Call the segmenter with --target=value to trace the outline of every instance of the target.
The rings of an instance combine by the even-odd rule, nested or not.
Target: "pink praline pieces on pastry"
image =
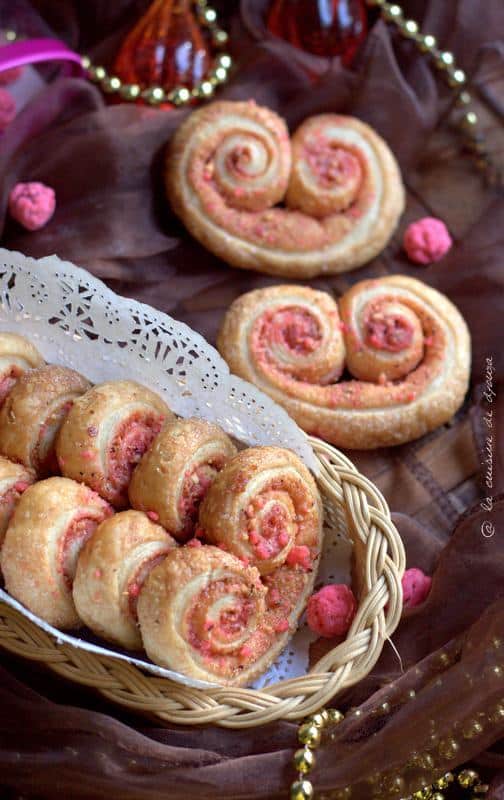
[[[54,213],[56,204],[54,189],[39,182],[16,183],[9,195],[9,209],[11,216],[25,228],[32,231],[42,228],[50,219]]]
[[[321,636],[328,638],[345,635],[348,631],[355,615],[357,606],[355,597],[351,589],[343,584],[331,584],[325,586],[309,598],[307,609],[307,619],[310,629]]]
[[[16,115],[16,101],[8,90],[0,87],[0,132],[5,130],[15,117]]]
[[[403,604],[405,608],[412,608],[419,605],[424,602],[428,595],[432,584],[432,578],[424,574],[423,571],[417,568],[411,568],[406,570],[402,578],[403,598]]]
[[[408,225],[405,232],[403,242],[404,248],[409,259],[415,263],[422,264],[428,264],[439,261],[452,247],[452,239],[446,226],[441,220],[433,217],[426,217]]]

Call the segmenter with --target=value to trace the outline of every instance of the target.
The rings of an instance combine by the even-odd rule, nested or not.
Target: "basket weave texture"
[[[213,724],[230,728],[248,728],[279,720],[298,720],[326,705],[342,690],[358,682],[368,674],[380,656],[385,640],[391,636],[399,621],[402,608],[401,578],[405,567],[404,549],[383,497],[368,479],[359,473],[350,461],[333,447],[313,437],[307,437],[320,466],[318,482],[324,502],[327,525],[334,524],[344,513],[348,534],[353,541],[354,563],[354,580],[359,593],[358,611],[345,641],[329,652],[304,676],[275,683],[261,690],[227,687],[208,689],[191,688],[144,672],[133,665],[104,655],[87,652],[57,641],[10,606],[0,602],[0,644],[9,651],[28,659],[42,662],[67,679],[99,690],[107,699],[133,710],[152,715],[162,721],[186,725]]]

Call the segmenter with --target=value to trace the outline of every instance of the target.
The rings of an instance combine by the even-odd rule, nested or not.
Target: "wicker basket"
[[[378,659],[385,641],[397,627],[402,608],[401,578],[406,564],[403,547],[383,497],[343,454],[318,439],[302,435],[290,418],[255,388],[231,375],[217,353],[196,333],[151,308],[116,296],[88,273],[54,258],[35,260],[0,250],[0,329],[20,331],[45,347],[57,362],[76,367],[76,360],[94,381],[123,376],[149,383],[153,389],[166,393],[169,382],[180,387],[170,397],[172,409],[180,415],[207,416],[233,435],[253,443],[289,444],[314,469],[323,499],[327,525],[340,530],[343,519],[345,531],[353,543],[354,584],[358,591],[359,608],[346,640],[323,657],[307,675],[277,682],[261,690],[228,687],[197,688],[151,674],[112,655],[87,651],[58,640],[11,606],[0,601],[0,646],[22,657],[41,662],[71,681],[95,688],[111,701],[165,721],[187,725],[211,723],[230,728],[246,728],[281,719],[297,720],[329,703],[337,693],[365,678]]]

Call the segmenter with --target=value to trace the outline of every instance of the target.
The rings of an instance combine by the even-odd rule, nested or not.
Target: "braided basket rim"
[[[279,720],[298,720],[328,704],[337,693],[357,683],[369,673],[379,658],[385,642],[396,629],[402,610],[402,593],[401,580],[405,567],[404,546],[392,521],[386,501],[371,481],[359,472],[349,459],[334,447],[312,436],[307,436],[320,466],[317,480],[323,499],[344,512],[356,559],[360,593],[358,610],[346,639],[328,653],[304,676],[275,683],[260,690],[233,687],[191,688],[145,672],[133,665],[105,655],[80,650],[66,643],[58,644],[57,640],[7,604],[0,602],[0,645],[7,650],[26,659],[43,663],[55,672],[69,680],[98,690],[104,697],[126,708],[156,717],[159,721],[187,725],[212,724],[229,728],[249,728]]]

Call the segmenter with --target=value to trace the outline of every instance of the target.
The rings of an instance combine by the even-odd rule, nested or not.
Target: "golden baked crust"
[[[321,274],[332,274],[356,268],[377,255],[387,243],[404,208],[404,191],[397,162],[383,139],[366,124],[354,118],[331,114],[308,118],[294,134],[290,143],[284,121],[271,110],[249,102],[220,101],[209,104],[188,116],[176,132],[170,145],[165,172],[167,193],[173,209],[194,236],[207,248],[232,265],[283,277],[308,278]],[[284,196],[286,207],[273,207]]]
[[[143,512],[128,510],[117,514],[101,523],[80,552],[73,588],[73,596],[77,612],[82,621],[97,634],[123,647],[136,650],[141,649],[142,643],[137,622],[136,605],[139,593],[151,569],[177,544],[160,525],[153,524]]]
[[[44,364],[44,360],[35,347],[25,338],[16,334],[10,333],[0,333],[0,405],[1,405],[19,377],[27,370],[39,367]]]
[[[0,558],[7,591],[33,613],[57,628],[68,629],[79,627],[80,623],[72,598],[72,585],[79,550],[100,522],[112,513],[110,506],[101,498],[84,485],[63,477],[54,477],[36,483],[25,491],[19,501],[7,530]]]
[[[419,437],[448,421],[462,404],[468,387],[470,368],[470,336],[464,320],[454,305],[439,292],[419,281],[401,274],[355,284],[339,301],[339,309],[329,295],[304,287],[286,285],[253,291],[238,298],[226,314],[218,339],[218,348],[233,372],[257,386],[282,405],[303,429],[343,448],[369,449],[403,443]],[[347,368],[358,380],[326,381],[328,344],[336,350],[334,338],[338,339]],[[343,364],[338,360],[336,373]]]
[[[41,477],[59,471],[54,452],[55,440],[60,428],[74,401],[92,385],[85,378],[74,370],[54,365],[49,365],[23,373],[18,380],[5,401],[0,413],[0,452],[11,460],[19,462],[32,469]]]
[[[129,496],[132,507],[147,512],[179,540],[185,540],[193,533],[197,520],[199,506],[208,488],[218,472],[237,451],[230,439],[218,426],[199,419],[179,419],[167,423],[135,469],[129,488]]]
[[[57,444],[57,457],[62,474],[85,483],[118,508],[124,508],[127,504],[127,489],[133,468],[138,462],[166,420],[174,416],[162,399],[148,388],[131,381],[122,380],[108,382],[95,386],[75,403],[60,433]]]
[[[30,470],[19,464],[13,462],[6,458],[0,457],[0,549],[2,545],[7,527],[15,507],[24,491],[35,481],[35,474]]]

